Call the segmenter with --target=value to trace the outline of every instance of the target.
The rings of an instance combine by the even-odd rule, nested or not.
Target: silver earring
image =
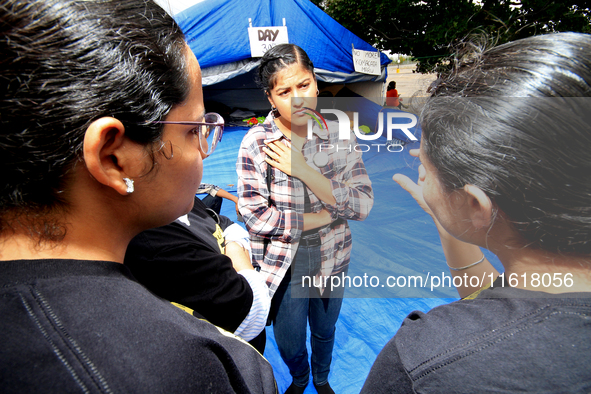
[[[319,94],[319,90],[317,88],[317,97]]]
[[[125,181],[127,188],[126,192],[129,194],[133,193],[134,191],[134,182],[132,179],[128,178],[123,178],[124,182]]]

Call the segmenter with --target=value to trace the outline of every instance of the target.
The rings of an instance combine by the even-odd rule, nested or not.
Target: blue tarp
[[[353,237],[353,249],[348,276],[361,278],[364,274],[381,276],[434,276],[449,275],[437,232],[431,218],[418,206],[414,200],[391,179],[393,174],[402,173],[416,180],[418,161],[408,154],[408,148],[418,148],[418,143],[414,143],[397,153],[374,149],[364,154],[364,161],[374,189],[374,206],[367,220],[363,222],[350,221]],[[343,394],[359,392],[378,353],[386,343],[396,332],[406,315],[415,309],[426,312],[432,308],[456,300],[457,294],[452,287],[447,291],[423,289],[422,296],[413,298],[411,289],[364,289],[360,287],[347,289],[341,313],[336,326],[336,339],[330,376],[329,380],[336,392]],[[235,193],[237,180],[235,165],[240,143],[247,129],[230,127],[225,130],[223,139],[213,155],[205,160],[203,182],[213,183]],[[291,377],[279,354],[273,335],[272,327],[267,327],[267,346],[264,355],[273,366],[280,393],[291,384]],[[225,200],[221,213],[236,221],[234,205]],[[501,271],[502,267],[495,256],[485,251],[487,258]],[[305,393],[316,393],[311,382]]]
[[[199,3],[176,15],[175,18],[185,34],[188,44],[197,57],[202,68],[215,66],[251,58],[248,34],[249,18],[251,18],[253,27],[282,26],[285,17],[290,43],[296,44],[305,50],[314,63],[315,67],[324,70],[349,74],[354,72],[352,57],[352,44],[357,50],[376,51],[373,47],[354,35],[308,0],[208,0]],[[382,52],[380,64],[385,65],[391,61]]]

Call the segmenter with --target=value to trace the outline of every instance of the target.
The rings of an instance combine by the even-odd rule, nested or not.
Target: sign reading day
[[[266,51],[279,44],[289,43],[288,39],[287,26],[280,26],[278,27],[249,27],[248,30],[251,53],[251,57],[262,57]]]
[[[354,49],[352,51],[353,55],[354,69],[356,72],[373,75],[381,75],[380,52],[373,52]]]

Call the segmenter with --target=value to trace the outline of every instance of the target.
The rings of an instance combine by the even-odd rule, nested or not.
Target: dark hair
[[[392,81],[388,84],[387,89],[388,91],[394,89],[396,89],[396,82],[394,81]]]
[[[314,75],[314,65],[304,50],[298,46],[293,44],[280,44],[267,51],[261,59],[258,69],[258,77],[257,82],[267,95],[274,88],[275,84],[276,74],[283,69],[295,63],[299,64]]]
[[[520,243],[557,253],[591,254],[591,109],[591,93],[591,35],[571,33],[560,33],[527,38],[488,49],[476,44],[467,44],[459,55],[453,70],[442,77],[421,113],[423,148],[428,159],[437,169],[443,185],[449,191],[473,184],[484,190],[494,203],[508,218],[521,236]]]
[[[102,0],[86,1],[64,0],[1,0],[0,75],[0,126],[2,130],[0,141],[1,192],[0,197],[0,232],[10,225],[7,214],[12,218],[26,218],[30,222],[42,221],[67,205],[63,188],[69,171],[81,156],[85,131],[91,122],[103,116],[113,116],[124,123],[127,137],[146,146],[152,156],[162,133],[162,125],[137,126],[138,122],[163,119],[173,106],[184,101],[190,92],[186,66],[186,47],[183,34],[173,19],[151,0]],[[40,238],[50,239],[63,230],[53,223],[37,224]]]

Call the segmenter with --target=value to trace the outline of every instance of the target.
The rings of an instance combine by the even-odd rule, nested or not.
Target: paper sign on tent
[[[381,71],[380,52],[373,52],[354,49],[352,51],[353,55],[354,69],[356,72],[373,75],[381,75]]]
[[[266,51],[279,44],[288,43],[288,34],[286,26],[275,26],[273,27],[249,27],[248,30],[251,53],[251,57],[262,57]]]

